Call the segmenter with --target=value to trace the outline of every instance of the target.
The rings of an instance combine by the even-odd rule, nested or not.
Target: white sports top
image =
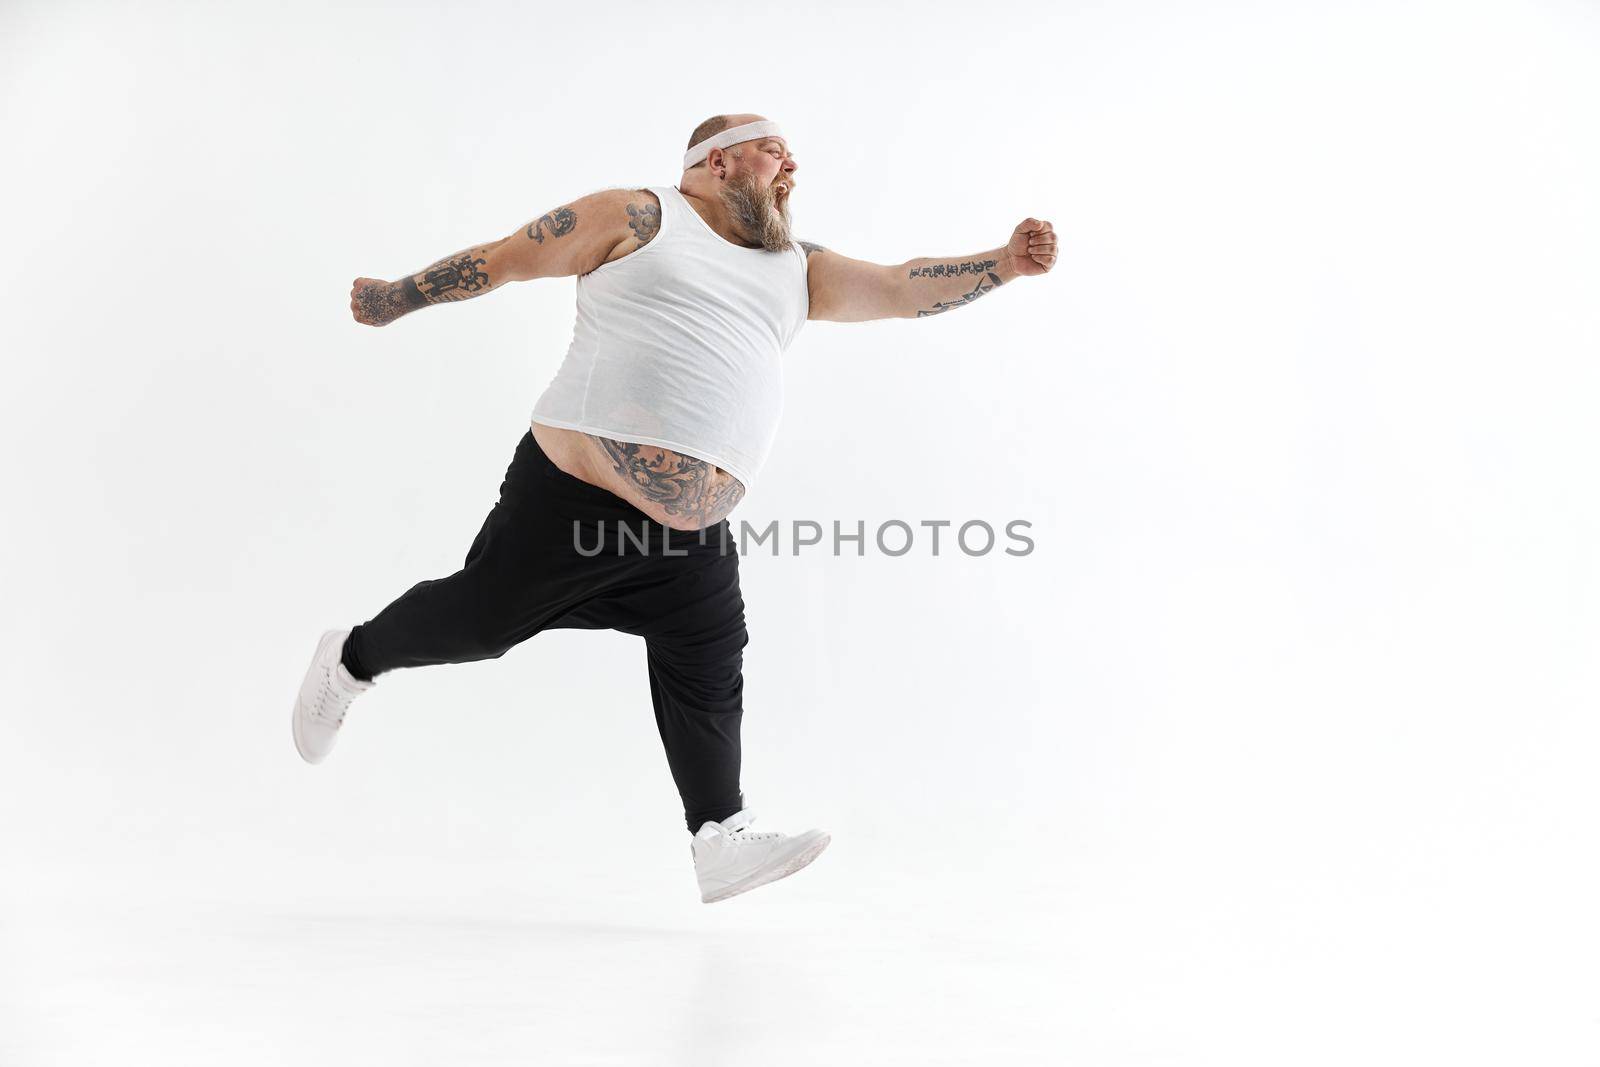
[[[727,470],[748,489],[771,449],[783,406],[781,357],[808,318],[807,256],[797,242],[780,254],[736,245],[719,236],[675,187],[650,187],[661,203],[658,235],[640,249],[578,277],[574,337],[556,376],[533,408],[531,421],[624,441],[656,445],[700,459]]]

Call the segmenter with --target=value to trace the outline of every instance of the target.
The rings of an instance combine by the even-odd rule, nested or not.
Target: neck
[[[718,235],[733,244],[749,248],[761,248],[760,241],[752,242],[735,229],[732,218],[720,196],[689,183],[676,186],[689,203]]]

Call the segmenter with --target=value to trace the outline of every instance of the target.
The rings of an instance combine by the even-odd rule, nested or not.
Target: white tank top
[[[675,187],[650,187],[661,203],[658,235],[640,249],[578,277],[575,333],[563,363],[533,409],[531,421],[619,440],[655,445],[692,456],[727,470],[748,488],[768,456],[783,407],[781,357],[806,321],[809,309],[806,252],[796,243],[779,253],[736,245],[719,236]]]

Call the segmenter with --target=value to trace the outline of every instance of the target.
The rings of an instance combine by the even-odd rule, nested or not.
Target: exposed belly
[[[532,422],[529,428],[540,448],[560,470],[587,483],[607,490],[669,528],[690,531],[702,529],[719,522],[743,495],[744,487],[730,473],[711,466],[706,477],[695,481],[682,497],[663,503],[661,491],[652,492],[622,470],[595,437],[580,431]],[[701,462],[691,457],[655,446],[648,446],[650,455],[663,454],[667,468],[689,467]]]

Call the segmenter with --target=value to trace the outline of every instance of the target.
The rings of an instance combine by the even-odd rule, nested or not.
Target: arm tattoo
[[[956,300],[945,302],[936,302],[932,309],[919,309],[916,317],[925,317],[940,314],[971,303],[1002,284],[1000,277],[989,271],[985,277],[979,279],[975,288],[962,295]]]
[[[717,468],[703,460],[654,446],[622,441],[591,435],[605,451],[615,470],[645,499],[660,506],[669,515],[688,517],[706,527],[722,519],[738,504],[746,489],[739,480],[730,476],[721,485],[716,482]]]
[[[572,232],[577,223],[576,213],[567,207],[562,207],[539,218],[529,225],[526,232],[528,237],[541,244],[545,241],[544,227],[548,223],[551,236],[558,237]]]
[[[827,251],[826,247],[814,243],[801,240],[798,242],[808,257],[815,252]]]
[[[420,273],[385,285],[375,284],[359,290],[355,295],[362,321],[372,325],[384,325],[412,311],[435,304],[470,298],[490,290],[493,286],[489,276],[482,268],[487,260],[474,254],[488,248],[465,251],[442,259]]]
[[[630,203],[626,207],[630,227],[638,241],[638,248],[648,244],[659,232],[661,216],[659,207],[651,202],[640,206]]]
[[[992,259],[986,259],[981,261],[971,261],[959,263],[934,264],[910,269],[909,278],[958,276],[965,274],[980,274],[990,271],[998,262]]]
[[[490,287],[489,275],[478,268],[486,264],[486,259],[476,256],[470,251],[445,258],[425,269],[420,275],[402,282],[402,286],[416,291],[426,304],[465,299]]]

